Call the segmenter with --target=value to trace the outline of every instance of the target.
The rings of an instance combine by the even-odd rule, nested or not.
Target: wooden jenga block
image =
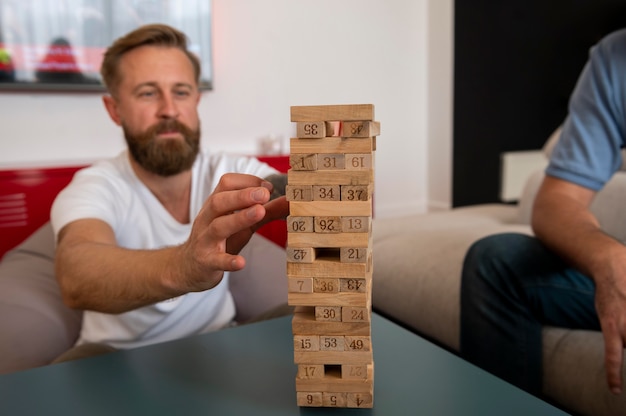
[[[352,154],[345,154],[345,163],[344,165],[346,170],[365,170],[373,168],[373,154],[354,153]]]
[[[336,365],[349,364],[360,364],[372,362],[373,356],[372,351],[360,351],[356,352],[336,351],[323,351],[318,351],[305,352],[299,351],[294,351],[294,364],[332,364]]]
[[[347,393],[326,392],[322,392],[322,401],[324,407],[338,407],[340,408],[347,407]]]
[[[368,368],[368,364],[355,364],[357,365],[349,364],[345,364],[341,366],[342,379],[348,380],[355,379],[363,380],[367,379],[368,373],[369,372]]]
[[[335,216],[313,216],[314,230],[315,233],[339,233],[342,231],[341,226],[341,217]]]
[[[343,278],[339,279],[340,283],[340,292],[355,292],[362,293],[366,292],[367,288],[367,278]]]
[[[372,183],[367,185],[339,185],[341,194],[340,201],[370,201],[372,196]]]
[[[369,233],[371,230],[371,217],[367,216],[353,217],[355,216],[345,216],[341,218],[341,226],[342,232],[347,233]]]
[[[346,366],[359,367],[364,367],[365,372],[364,376],[356,377],[347,377],[343,370],[345,365],[325,365],[323,377],[311,377],[307,378],[301,377],[296,380],[296,389],[300,391],[306,391],[317,390],[319,391],[348,393],[371,392],[373,385],[373,363],[360,363],[355,364],[346,364]]]
[[[323,406],[322,392],[305,392],[297,391],[297,405],[305,407],[309,406],[312,407],[319,407]]]
[[[353,394],[347,393],[347,407],[354,408],[373,408],[373,393],[351,393]]]
[[[317,171],[311,172],[288,170],[288,183],[294,185],[310,185],[317,184],[340,185],[367,185],[373,182],[373,170],[347,170]]]
[[[371,338],[363,336],[345,336],[344,340],[344,344],[346,351],[371,351]]]
[[[341,292],[325,293],[314,292],[312,293],[288,293],[287,299],[289,305],[296,306],[300,305],[305,306],[315,306],[320,308],[327,307],[334,307],[339,309],[343,306],[363,307],[367,307],[370,302],[366,293]],[[338,320],[346,322],[350,322],[343,319],[341,313],[336,314]]]
[[[310,233],[298,232],[294,233],[290,232],[287,235],[287,245],[291,247],[336,247],[340,248],[352,245],[366,247],[370,240],[369,234],[366,232],[357,233],[341,232],[341,227],[337,226],[337,231],[333,230],[328,232],[320,232]],[[341,225],[341,221],[338,223]]]
[[[308,263],[312,263],[315,261],[316,255],[315,249],[310,247],[296,248],[287,247],[286,250],[287,262]]]
[[[342,313],[342,308],[339,306],[329,306],[315,306],[315,321],[334,322],[341,322],[342,320],[341,311]]]
[[[345,337],[336,335],[320,335],[319,340],[319,351],[346,351],[345,342]]]
[[[299,277],[288,277],[288,293],[313,293],[313,278],[309,277],[305,278]]]
[[[368,257],[370,250],[366,247],[340,247],[340,261],[343,263],[363,263],[367,262]]]
[[[289,201],[313,201],[313,185],[293,185],[287,184],[285,190],[286,199]]]
[[[316,139],[291,138],[290,143],[290,154],[317,154],[321,153],[332,154],[371,154],[375,149],[375,138],[369,138],[359,139],[357,138],[327,137],[326,138]]]
[[[371,322],[371,312],[368,306],[364,307],[356,306],[347,306],[342,308],[342,312],[341,314],[342,318],[342,322]]]
[[[312,185],[312,199],[315,201],[341,201],[341,185]]]
[[[307,121],[311,121],[358,120],[363,120],[374,121],[374,105],[370,104],[348,104],[346,105],[331,105],[309,106],[292,106],[290,110],[292,122]]]
[[[294,335],[294,350],[299,351],[320,351],[320,339],[319,335]],[[323,368],[322,373],[323,375]]]
[[[318,259],[312,263],[296,262],[287,262],[287,275],[291,276],[308,277],[335,277],[342,278],[361,277],[366,275],[371,269],[370,263],[342,263],[338,260]]]
[[[297,138],[321,138],[326,137],[326,123],[323,121],[306,121],[304,122],[297,122],[296,124]]]
[[[297,216],[372,216],[372,205],[371,201],[318,201],[308,202],[292,201],[290,204],[290,215]]]
[[[314,292],[319,293],[334,293],[339,292],[341,288],[340,283],[340,279],[336,278],[313,278],[313,284]]]
[[[288,216],[287,219],[287,229],[288,233],[314,233],[314,217],[310,216],[306,217]],[[341,223],[343,227],[343,222],[341,222]]]
[[[319,170],[340,170],[345,169],[345,155],[338,153],[336,154],[318,153],[317,168]]]
[[[380,134],[380,123],[376,121],[347,121],[343,123],[342,137],[356,137],[361,138],[377,136]]]
[[[296,378],[302,379],[323,378],[325,374],[324,365],[320,365],[318,364],[314,365],[310,364],[299,364]]]
[[[304,154],[306,153],[291,153],[290,155],[289,162],[291,169],[295,171],[317,171],[317,153]]]

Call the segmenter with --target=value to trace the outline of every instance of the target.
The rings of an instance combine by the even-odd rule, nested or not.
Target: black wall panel
[[[455,0],[455,13],[453,164],[453,207],[498,201],[500,182],[500,153],[507,151],[540,149],[549,135],[563,120],[566,114],[569,96],[587,59],[589,48],[607,33],[626,26],[626,0]]]

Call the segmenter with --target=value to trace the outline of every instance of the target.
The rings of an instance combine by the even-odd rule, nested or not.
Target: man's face
[[[140,166],[150,172],[163,176],[170,176],[191,168],[199,150],[200,131],[197,107],[200,96],[195,78],[192,64],[183,52],[175,48],[167,47],[144,46],[134,49],[123,56],[119,64],[122,77],[114,98],[107,107],[114,121],[122,126],[130,153]]]

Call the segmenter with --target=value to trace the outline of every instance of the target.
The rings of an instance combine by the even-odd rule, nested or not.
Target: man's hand
[[[596,285],[595,303],[603,334],[605,346],[605,365],[607,380],[610,390],[615,394],[620,394],[622,390],[622,366],[626,344],[626,248],[607,259],[606,274],[598,275],[594,277]]]
[[[182,245],[181,270],[182,285],[189,291],[199,291],[209,289],[215,286],[221,281],[224,271],[234,271],[242,269],[245,265],[245,259],[238,254],[259,227],[269,221],[288,216],[288,205],[284,197],[269,202],[272,184],[255,176],[242,174],[226,174],[221,179],[218,185],[206,202],[194,222],[190,237],[186,243]]]

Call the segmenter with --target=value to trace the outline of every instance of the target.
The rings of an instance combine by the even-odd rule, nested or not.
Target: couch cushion
[[[410,329],[458,351],[460,278],[463,259],[468,248],[475,240],[490,234],[507,231],[530,232],[529,226],[515,224],[516,207],[502,204],[489,204],[413,216],[374,220],[373,229],[374,234],[373,243],[374,268],[373,287],[373,306],[375,310],[405,325]]]

